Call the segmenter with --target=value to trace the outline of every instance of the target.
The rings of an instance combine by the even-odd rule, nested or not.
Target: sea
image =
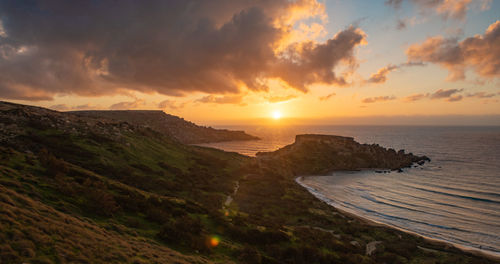
[[[297,181],[317,197],[338,208],[370,220],[430,238],[452,243],[464,248],[478,249],[500,257],[500,127],[444,126],[225,126],[220,128],[239,130],[261,137],[261,140],[212,143],[202,145],[253,156],[260,151],[272,151],[294,142],[295,135],[307,133],[349,136],[361,143],[375,143],[388,148],[392,148],[430,157],[432,161],[421,166],[404,169],[402,173],[378,173],[373,170],[354,171],[338,171],[325,175],[304,175]]]

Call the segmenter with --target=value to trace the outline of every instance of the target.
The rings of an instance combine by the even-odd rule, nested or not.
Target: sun
[[[272,112],[272,118],[276,120],[280,119],[282,117],[282,113],[280,111],[276,110]]]

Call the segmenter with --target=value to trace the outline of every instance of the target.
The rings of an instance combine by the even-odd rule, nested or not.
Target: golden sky
[[[203,124],[240,124],[270,122],[279,114],[282,121],[324,124],[345,123],[373,123],[393,117],[394,123],[407,124],[401,117],[434,117],[432,123],[453,119],[458,124],[468,124],[475,118],[482,124],[500,125],[500,1],[440,0],[337,1],[295,0],[256,1],[236,0],[200,1],[194,0],[135,2],[123,1],[117,6],[112,0],[78,4],[35,1],[30,3],[16,2],[0,3],[0,99],[47,107],[61,111],[95,109],[150,109],[161,110]],[[461,123],[459,116],[468,116]]]

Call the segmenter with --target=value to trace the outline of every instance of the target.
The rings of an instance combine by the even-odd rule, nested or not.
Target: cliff
[[[416,156],[411,153],[407,153],[403,150],[396,151],[393,149],[387,149],[376,144],[360,144],[351,137],[323,135],[305,134],[303,135],[297,135],[294,143],[284,147],[274,152],[263,152],[257,153],[257,157],[265,163],[279,164],[283,167],[291,169],[294,175],[303,174],[320,174],[327,173],[334,170],[354,170],[362,168],[379,168],[395,170],[405,167],[409,167],[416,162],[420,163],[431,160],[425,156]]]
[[[209,127],[199,126],[182,118],[173,115],[167,114],[162,111],[152,110],[120,110],[116,111],[75,111],[71,113],[81,116],[96,118],[106,118],[126,122],[137,125],[146,126],[165,134],[171,136],[180,142],[186,144],[191,144],[217,142],[243,140],[255,140],[260,138],[245,133],[244,131],[234,131],[222,129],[216,129]]]

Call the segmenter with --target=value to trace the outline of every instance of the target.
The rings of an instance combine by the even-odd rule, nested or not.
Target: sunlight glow
[[[278,120],[276,119],[280,119],[282,117],[282,113],[280,111],[276,110],[272,112],[272,118]]]

